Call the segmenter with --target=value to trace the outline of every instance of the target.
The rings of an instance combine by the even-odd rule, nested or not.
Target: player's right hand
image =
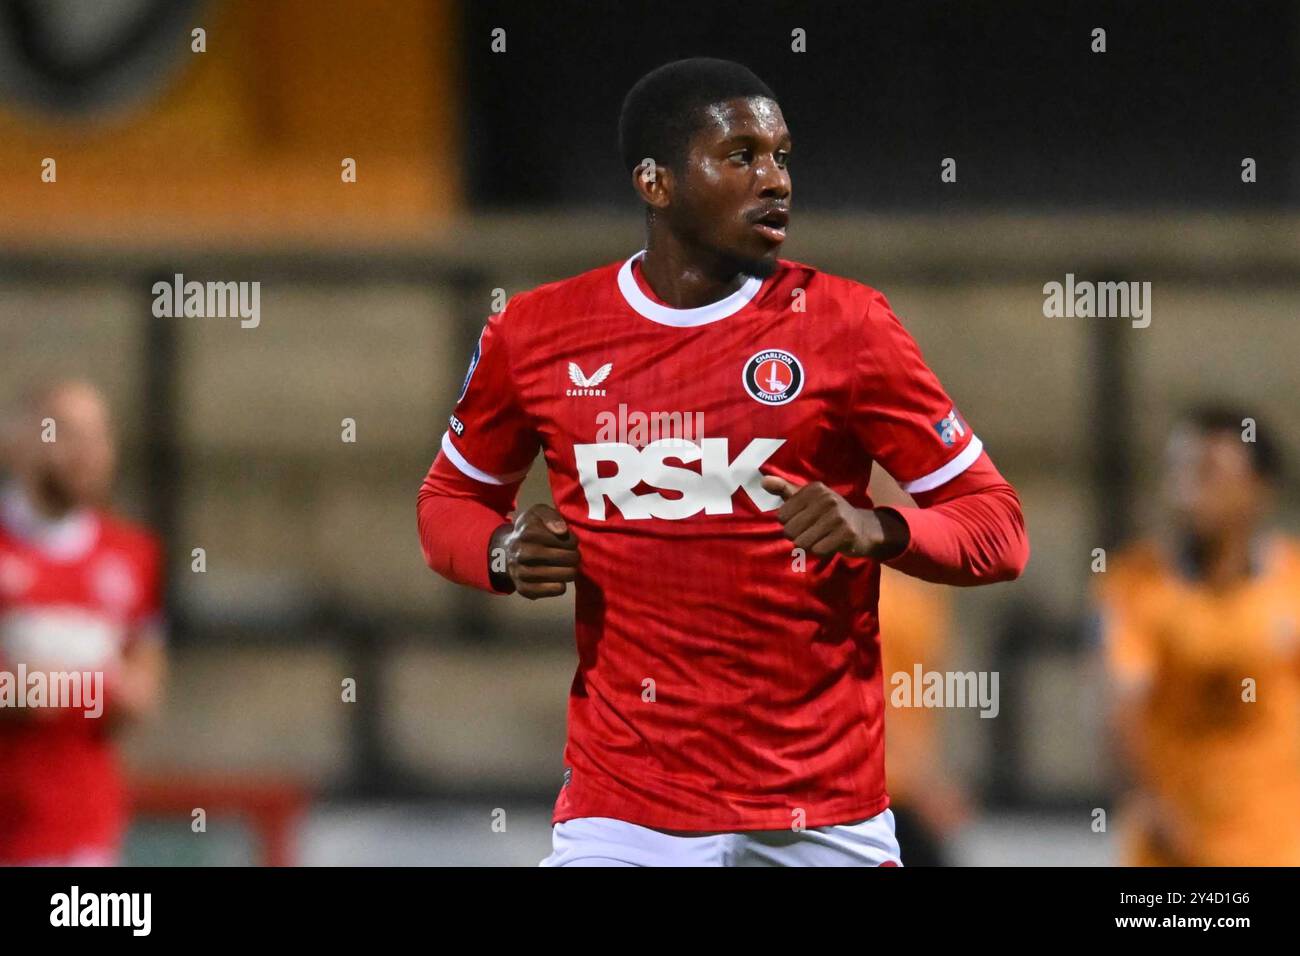
[[[505,533],[499,544],[504,553],[506,573],[517,592],[529,600],[562,595],[566,590],[566,583],[575,581],[579,558],[577,538],[559,513],[550,505],[536,504],[516,516],[513,527],[502,529]]]

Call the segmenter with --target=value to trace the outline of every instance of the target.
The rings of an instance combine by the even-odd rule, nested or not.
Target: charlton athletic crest
[[[772,349],[758,352],[748,360],[744,368],[742,379],[745,389],[756,401],[766,405],[782,405],[792,400],[799,394],[804,382],[804,373],[801,365],[795,355],[782,350]]]

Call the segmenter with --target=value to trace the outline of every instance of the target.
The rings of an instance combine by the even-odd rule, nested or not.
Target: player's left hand
[[[840,495],[820,482],[813,482],[801,487],[778,476],[764,476],[761,483],[766,491],[780,496],[784,502],[776,514],[786,535],[798,547],[817,556],[836,554],[885,560],[896,556],[906,548],[909,538],[907,526],[898,516],[889,511],[856,508]]]

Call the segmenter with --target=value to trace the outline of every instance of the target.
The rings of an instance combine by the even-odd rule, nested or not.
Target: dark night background
[[[616,157],[616,121],[622,96],[641,74],[668,60],[697,54],[736,59],[753,68],[778,94],[795,141],[796,202],[805,207],[937,211],[994,206],[1026,209],[1294,205],[1300,192],[1295,150],[1298,18],[1296,5],[1276,0],[1244,4],[1165,2],[1124,3],[922,2],[896,6],[831,2],[630,2],[603,4],[566,1],[545,4],[480,2],[465,5],[463,29],[472,38],[502,26],[507,32],[508,56],[493,55],[485,43],[466,43],[468,163],[472,199],[481,208],[632,201]],[[957,159],[959,189],[940,188],[939,163],[947,155]],[[1259,181],[1247,190],[1240,181],[1240,161],[1247,155],[1258,160]],[[791,53],[791,29],[807,30],[807,53]],[[1093,27],[1106,28],[1107,53],[1091,53]]]

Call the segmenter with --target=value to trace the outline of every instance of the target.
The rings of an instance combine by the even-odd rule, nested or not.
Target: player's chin
[[[774,245],[765,241],[760,249],[749,248],[736,255],[737,269],[742,273],[764,279],[770,276],[776,271],[778,264],[779,243]]]
[[[79,506],[85,503],[90,482],[80,480],[75,476],[53,469],[49,469],[37,477],[42,497],[62,510]]]

